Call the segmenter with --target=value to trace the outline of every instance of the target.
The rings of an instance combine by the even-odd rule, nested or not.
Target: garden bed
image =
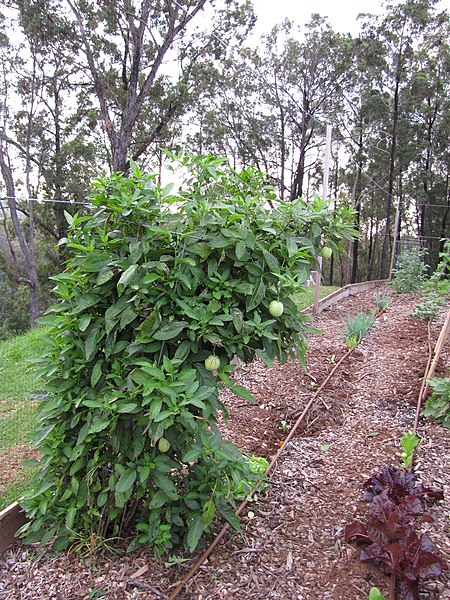
[[[233,598],[299,600],[343,600],[367,598],[371,586],[376,585],[387,595],[388,580],[374,567],[360,563],[358,546],[342,541],[345,524],[367,512],[367,505],[362,499],[362,485],[369,475],[389,464],[398,464],[399,438],[413,426],[416,400],[427,361],[427,324],[408,316],[418,299],[417,295],[393,296],[385,315],[380,316],[369,334],[327,386],[310,411],[301,432],[286,448],[270,478],[270,485],[248,509],[242,520],[242,531],[226,538],[178,598],[186,600]],[[258,403],[252,406],[227,393],[226,400],[230,407],[230,420],[223,427],[224,433],[246,453],[272,456],[297,416],[333,365],[346,350],[340,336],[346,317],[375,307],[374,292],[370,291],[346,299],[322,313],[315,323],[324,333],[311,336],[307,374],[296,364],[291,363],[268,370],[257,361],[238,370],[237,380],[250,388]],[[18,544],[6,553],[0,566],[0,598],[8,600],[46,598],[166,598],[192,562],[168,568],[156,563],[150,552],[140,551],[130,555],[79,556],[74,553],[54,554],[36,547],[27,548]],[[422,419],[417,433],[423,438],[417,454],[415,470],[422,481],[444,489],[445,499],[433,509],[438,519],[430,529],[430,535],[442,556],[450,556],[450,475],[447,464],[450,451],[450,431]],[[447,574],[440,579],[422,583],[423,599],[450,600],[450,582]],[[445,375],[450,364],[450,349],[447,341],[438,374]],[[436,341],[443,317],[432,325],[432,339]]]

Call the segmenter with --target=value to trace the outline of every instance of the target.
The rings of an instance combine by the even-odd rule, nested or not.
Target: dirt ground
[[[416,295],[396,296],[388,292],[391,302],[385,314],[378,318],[369,334],[342,366],[317,399],[298,435],[288,444],[271,474],[268,486],[243,514],[241,532],[227,536],[179,596],[180,600],[252,599],[307,600],[366,600],[370,589],[375,584],[387,595],[390,581],[372,565],[363,565],[359,559],[360,547],[343,541],[344,526],[356,517],[367,514],[367,503],[362,500],[364,480],[391,464],[399,464],[400,437],[413,426],[416,402],[428,357],[427,324],[409,316],[418,299]],[[230,408],[230,417],[222,431],[245,452],[269,457],[274,454],[306,404],[333,366],[346,351],[341,335],[346,317],[375,307],[374,292],[366,292],[347,299],[323,312],[314,322],[323,333],[311,336],[307,373],[296,362],[268,369],[258,361],[237,370],[236,379],[250,389],[257,401],[254,406],[228,394],[225,399]],[[168,598],[171,591],[192,565],[195,558],[180,565],[168,568],[155,562],[150,552],[142,550],[131,555],[83,557],[73,554],[57,554],[35,547],[17,545],[4,554],[0,567],[0,600],[104,598],[111,600]],[[444,489],[445,499],[432,508],[437,520],[428,531],[442,557],[450,559],[450,470],[447,465],[450,454],[450,431],[421,417],[418,432],[421,438],[414,470],[422,482]],[[450,578],[448,573],[438,579],[421,584],[421,598],[429,600],[450,600]],[[448,376],[450,364],[450,341],[446,342],[438,375]],[[436,342],[448,305],[431,327],[432,341]]]

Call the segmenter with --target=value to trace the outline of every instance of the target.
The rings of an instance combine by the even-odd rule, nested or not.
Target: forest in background
[[[348,256],[330,261],[324,273],[325,282],[337,284],[387,277],[394,237],[401,240],[400,248],[422,247],[432,270],[449,231],[450,113],[450,24],[448,11],[439,11],[434,0],[409,0],[400,4],[385,3],[382,16],[362,15],[360,35],[336,33],[326,18],[315,15],[302,27],[285,20],[258,41],[249,37],[256,20],[251,1],[233,0],[9,0],[0,3],[0,168],[1,172],[0,257],[0,316],[6,328],[18,331],[29,326],[28,300],[32,323],[48,302],[51,286],[47,277],[58,271],[66,256],[54,246],[66,233],[65,211],[86,210],[72,202],[85,202],[92,178],[113,171],[126,171],[132,158],[144,169],[161,172],[165,163],[162,149],[226,156],[234,167],[256,166],[284,199],[308,198],[322,189],[326,123],[333,125],[330,185],[332,201],[354,207],[360,237],[351,244]],[[38,203],[28,198],[44,198],[50,201]]]

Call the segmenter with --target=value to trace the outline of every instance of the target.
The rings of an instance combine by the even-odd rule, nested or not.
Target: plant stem
[[[389,596],[389,600],[395,600],[396,598],[396,577],[394,573],[393,572],[390,576],[390,581]]]

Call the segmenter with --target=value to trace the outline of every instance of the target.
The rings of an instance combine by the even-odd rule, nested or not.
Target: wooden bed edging
[[[20,508],[19,504],[15,502],[0,512],[0,554],[9,548],[10,545],[14,543],[17,539],[15,535],[19,528],[26,523],[27,519],[24,513]]]
[[[371,289],[385,285],[388,281],[386,278],[382,280],[376,280],[352,284],[349,284],[333,292],[311,307],[309,307],[301,312],[311,312],[316,315],[320,314],[324,310],[349,296],[364,292]]]

